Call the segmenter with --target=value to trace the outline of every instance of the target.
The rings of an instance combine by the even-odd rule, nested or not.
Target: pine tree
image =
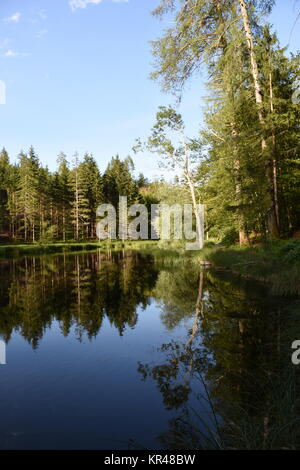
[[[144,188],[148,186],[149,186],[150,182],[144,175],[143,173],[139,173],[138,177],[136,181],[136,184],[139,189]]]
[[[71,182],[73,195],[72,208],[72,216],[74,228],[74,236],[77,241],[82,238],[86,235],[86,228],[89,222],[89,213],[88,200],[86,196],[86,191],[85,182],[80,166],[79,156],[76,152],[73,159],[73,168],[71,174]]]
[[[102,178],[96,162],[92,155],[86,153],[82,162],[79,167],[79,173],[84,195],[85,200],[87,201],[88,207],[87,215],[88,217],[88,224],[86,228],[86,237],[96,237],[96,212],[97,208],[103,201]]]
[[[8,204],[9,192],[8,194],[9,178],[9,168],[10,166],[8,153],[4,147],[0,153],[0,234],[9,232]]]
[[[10,233],[10,237],[15,238],[17,237],[18,210],[17,205],[17,193],[19,182],[19,169],[16,164],[9,166],[8,189],[8,204],[9,224],[10,228],[9,233]]]
[[[16,196],[17,198],[17,204],[18,216],[21,220],[21,225],[20,229],[24,236],[25,241],[28,241],[30,236],[33,242],[36,240],[36,227],[39,203],[38,182],[38,160],[34,152],[30,148],[30,154],[26,155],[25,153],[21,152],[19,156],[19,182]]]
[[[64,242],[67,240],[70,227],[70,215],[72,199],[71,174],[66,156],[62,151],[58,157],[57,161],[58,165],[58,170],[56,174],[57,182],[56,186],[57,188],[57,198],[59,207],[60,221],[59,225],[61,229],[60,233]]]
[[[129,205],[134,203],[137,199],[138,193],[138,188],[132,175],[133,165],[131,158],[129,156],[122,162],[118,155],[112,158],[105,172],[103,184],[104,184],[104,194],[105,200],[113,205],[117,208],[120,196],[127,196]]]

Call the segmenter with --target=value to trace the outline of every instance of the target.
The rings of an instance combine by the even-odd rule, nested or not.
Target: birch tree
[[[175,111],[172,107],[163,107],[162,105],[156,115],[156,122],[153,127],[151,134],[144,146],[139,140],[135,148],[135,152],[144,148],[152,152],[157,153],[161,156],[161,165],[168,169],[175,170],[180,172],[180,179],[182,177],[189,190],[192,202],[193,209],[196,220],[197,235],[200,236],[202,229],[201,219],[198,208],[197,194],[193,170],[195,162],[198,162],[201,155],[201,144],[199,140],[188,138],[185,134],[185,126],[181,115]]]

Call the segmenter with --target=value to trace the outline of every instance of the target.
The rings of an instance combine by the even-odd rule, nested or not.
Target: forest
[[[204,125],[197,136],[186,136],[183,119],[176,106],[160,107],[148,140],[133,147],[133,153],[144,152],[136,158],[151,158],[152,151],[160,156],[162,165],[172,170],[172,181],[150,181],[142,174],[134,178],[134,166],[132,158],[113,157],[106,169],[100,168],[92,154],[86,153],[81,159],[76,152],[70,163],[63,151],[58,155],[56,171],[52,172],[42,164],[43,158],[37,155],[32,146],[26,154],[22,150],[14,164],[4,147],[0,155],[0,236],[2,241],[45,242],[96,239],[96,209],[101,202],[108,202],[117,206],[119,195],[127,195],[130,203],[141,202],[148,204],[160,202],[173,203],[183,201],[204,204],[206,209],[206,238],[231,243],[250,244],[254,240],[289,238],[300,230],[300,176],[299,99],[300,55],[293,55],[280,45],[275,32],[267,21],[274,2],[270,0],[250,1],[240,0],[182,1],[162,0],[153,13],[157,17],[167,16],[172,19],[172,26],[166,30],[160,38],[152,42],[152,52],[154,59],[153,79],[158,81],[164,91],[176,97],[178,104],[189,81],[205,68],[207,79],[207,99]]]
[[[16,60],[22,68],[22,94],[29,74],[31,82],[22,105],[8,102],[4,118],[11,127],[0,141],[0,450],[106,450],[181,451],[218,450],[299,450],[300,370],[299,309],[300,305],[300,56],[293,41],[285,46],[286,33],[295,38],[300,25],[300,0],[291,0],[295,7],[281,29],[277,19],[285,10],[274,0],[158,0],[149,20],[147,1],[65,0],[65,10],[58,10],[63,2],[44,1],[48,9],[32,15],[21,0],[19,13],[0,11],[0,20],[9,37],[17,26],[28,39],[28,27],[50,27],[37,32],[35,50],[31,36],[32,55],[5,49],[6,43],[0,37],[0,60]],[[149,214],[136,225],[140,240],[123,233],[121,196],[127,196],[127,205],[144,204]],[[201,248],[188,250],[186,241],[173,236],[177,229],[174,207],[188,204],[194,220],[184,223],[184,233],[201,234]],[[99,236],[100,205],[113,204],[117,215],[117,230],[108,233],[108,239]],[[33,90],[33,63],[43,75],[48,60],[61,73],[40,79],[45,90]],[[168,205],[168,237],[164,237],[155,224],[164,214],[149,216],[153,205]],[[147,71],[138,58],[145,58],[149,30],[152,41],[148,44],[150,80],[140,78]],[[15,104],[31,115],[27,126],[16,115]],[[147,221],[153,239],[147,239],[141,225]],[[45,113],[48,106],[39,128],[37,108]],[[18,87],[12,79],[7,87]]]
[[[56,172],[52,173],[41,165],[38,157],[32,146],[27,154],[20,153],[17,165],[10,165],[8,153],[3,149],[0,156],[1,178],[1,228],[2,238],[22,240],[26,242],[62,240],[60,241],[96,239],[96,209],[102,203],[107,202],[117,205],[120,195],[127,195],[129,201],[134,202],[139,196],[139,188],[147,182],[142,174],[135,180],[132,174],[132,161],[129,157],[123,161],[117,156],[112,159],[106,170],[102,176],[95,160],[92,155],[86,153],[81,161],[76,153],[71,169],[64,153],[58,155],[58,168]]]

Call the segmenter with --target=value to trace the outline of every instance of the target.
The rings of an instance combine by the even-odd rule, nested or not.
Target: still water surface
[[[216,422],[210,404],[221,407],[233,401],[251,405],[251,385],[240,377],[254,377],[255,384],[263,385],[264,375],[259,372],[258,365],[275,367],[273,359],[277,357],[283,312],[287,304],[286,299],[272,295],[265,287],[232,279],[225,275],[201,270],[190,263],[180,264],[178,259],[159,258],[135,252],[105,253],[96,252],[64,256],[32,257],[16,260],[0,261],[0,337],[6,344],[6,365],[0,365],[0,449],[159,449],[181,447],[180,439],[176,441],[176,430],[196,418],[198,432],[203,436],[221,426],[222,418]]]

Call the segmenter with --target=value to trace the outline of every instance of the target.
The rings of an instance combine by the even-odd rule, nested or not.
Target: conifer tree
[[[96,212],[97,208],[103,201],[103,197],[102,182],[101,175],[96,162],[92,155],[86,153],[82,162],[79,167],[80,178],[83,189],[84,195],[88,205],[87,210],[88,222],[86,234],[87,237],[96,237]]]
[[[72,208],[72,216],[74,228],[74,236],[77,241],[82,238],[86,235],[86,228],[89,222],[89,215],[88,200],[86,196],[86,190],[84,176],[81,170],[79,156],[76,152],[73,158],[73,168],[71,174],[71,182],[73,195]]]
[[[61,228],[60,232],[62,239],[64,242],[67,240],[70,229],[70,215],[72,199],[71,174],[66,156],[62,151],[58,157],[57,161],[58,165],[58,169],[56,174],[57,182],[57,196],[60,216],[59,221],[59,225]]]
[[[9,221],[8,214],[8,202],[9,194],[8,190],[9,182],[9,170],[10,166],[8,153],[4,147],[0,153],[0,233],[8,233],[8,225]]]
[[[37,157],[31,148],[28,156],[23,152],[20,153],[19,158],[19,179],[16,197],[17,197],[17,204],[18,216],[21,220],[21,231],[23,232],[25,241],[28,241],[31,236],[33,243],[36,239],[36,225],[39,205],[38,180],[38,161]]]
[[[133,165],[131,158],[129,157],[122,161],[118,154],[117,156],[112,158],[105,172],[103,181],[104,187],[104,194],[105,200],[113,205],[117,208],[119,201],[119,196],[127,196],[128,200],[128,204],[133,204],[137,200],[138,192],[137,186],[132,175]]]

